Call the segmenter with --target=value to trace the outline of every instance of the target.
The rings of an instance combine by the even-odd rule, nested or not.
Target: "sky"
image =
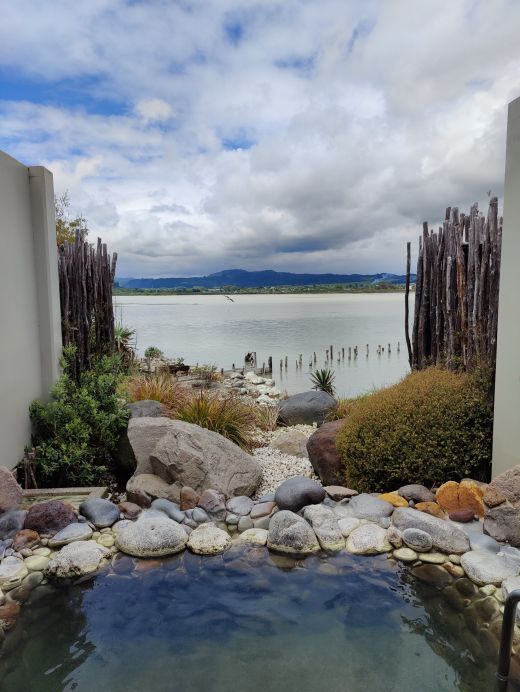
[[[477,200],[485,210],[489,191],[502,197],[508,102],[520,95],[520,2],[516,0],[279,0],[91,0],[82,3],[65,0],[0,0],[0,149],[29,165],[44,165],[53,172],[56,193],[69,192],[72,213],[85,215],[92,240],[99,236],[119,255],[117,275],[138,277],[200,275],[231,268],[316,272],[404,273],[406,241],[416,242],[424,219],[436,226],[450,204],[466,209]]]

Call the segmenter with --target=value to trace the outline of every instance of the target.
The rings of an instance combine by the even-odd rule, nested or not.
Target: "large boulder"
[[[182,486],[188,486],[199,493],[210,488],[229,496],[240,495],[252,495],[260,483],[262,474],[260,465],[253,457],[222,435],[193,424],[175,420],[170,420],[166,431],[158,441],[149,458],[152,472],[169,483],[178,483]],[[150,419],[135,419],[145,421]],[[162,419],[152,419],[158,421]]]
[[[309,459],[316,473],[324,485],[341,486],[345,483],[345,479],[344,466],[342,462],[336,446],[336,440],[337,436],[345,424],[345,419],[325,423],[315,432],[310,436],[307,442],[307,451]]]
[[[520,503],[513,503],[505,502],[495,507],[487,510],[484,521],[483,528],[484,533],[498,541],[507,542],[516,547],[520,547]]]
[[[177,553],[184,549],[188,536],[181,526],[164,514],[144,511],[135,521],[123,520],[116,523],[113,528],[117,548],[127,554],[139,557],[150,557],[167,555]]]
[[[52,557],[46,569],[46,575],[58,578],[69,578],[82,576],[96,571],[111,555],[110,551],[93,540],[71,542],[60,549],[61,550]]]
[[[59,500],[51,500],[49,501],[36,504],[30,507],[25,518],[24,528],[28,529],[32,529],[37,532],[42,536],[52,536],[70,524],[77,522],[77,517],[71,505]]]
[[[320,552],[320,545],[316,536],[310,525],[301,517],[291,511],[283,510],[273,515],[270,521],[267,547],[272,550],[278,552],[293,555],[310,555]]]
[[[299,430],[288,428],[276,436],[269,444],[269,446],[276,449],[285,454],[298,457],[308,457],[307,446],[307,436]]]
[[[0,514],[6,512],[15,507],[21,500],[23,492],[21,487],[17,482],[13,474],[6,467],[0,467]]]
[[[328,393],[318,390],[313,390],[294,395],[280,402],[279,413],[280,419],[287,425],[305,424],[310,425],[314,423],[322,424],[327,416],[334,407],[336,403],[335,399]]]
[[[520,464],[501,474],[491,481],[485,490],[484,495],[484,502],[490,506],[494,506],[496,502],[496,498],[502,498],[512,503],[520,502]]]
[[[410,528],[419,529],[429,534],[432,540],[432,544],[435,549],[446,553],[461,554],[470,551],[470,541],[468,537],[464,532],[445,520],[432,516],[432,515],[409,508],[396,508],[392,516],[392,524],[401,531]]]
[[[127,408],[130,413],[130,421],[128,427],[120,437],[115,454],[115,460],[119,468],[127,477],[135,471],[137,463],[136,455],[135,451],[141,456],[141,446],[137,440],[136,451],[130,439],[130,431],[133,419],[146,418],[157,418],[168,419],[166,407],[158,401],[152,400],[143,400],[127,404]],[[148,439],[141,441],[148,444]]]
[[[296,476],[283,482],[277,489],[275,493],[275,502],[279,509],[296,512],[308,505],[321,503],[324,499],[326,495],[325,490],[316,482],[304,476]]]
[[[166,433],[173,421],[167,417],[132,417],[129,422],[127,433],[128,442],[131,448],[133,457],[135,461],[135,474],[153,474],[154,472],[150,459],[150,456],[158,442]]]
[[[167,409],[165,405],[155,400],[143,400],[127,404],[127,408],[130,412],[130,418],[140,418],[144,417],[148,418],[167,417]]]

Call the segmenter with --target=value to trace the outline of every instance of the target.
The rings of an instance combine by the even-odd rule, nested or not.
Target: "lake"
[[[404,294],[344,294],[233,295],[233,302],[222,295],[178,296],[119,296],[114,299],[117,321],[136,330],[138,352],[141,356],[149,345],[158,346],[168,358],[182,357],[189,364],[214,364],[221,368],[241,367],[247,352],[256,351],[258,366],[273,356],[273,376],[279,388],[291,394],[310,388],[310,371],[315,368],[330,367],[336,372],[335,386],[339,395],[352,396],[396,382],[409,371],[404,332]],[[326,350],[331,344],[334,349],[334,360],[326,363]],[[348,359],[348,348],[358,345],[358,356]],[[280,361],[288,355],[288,368],[279,369]],[[303,357],[303,367],[295,367],[300,353]],[[316,364],[309,368],[310,359],[316,351]],[[378,345],[384,346],[384,352],[377,354]],[[343,347],[346,356],[337,361]],[[365,352],[369,344],[368,358]]]

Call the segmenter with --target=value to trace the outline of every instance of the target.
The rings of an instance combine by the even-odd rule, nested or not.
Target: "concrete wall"
[[[504,196],[504,217],[502,247],[498,329],[493,452],[493,477],[520,463],[520,97],[509,104],[507,138],[505,185]]]
[[[28,407],[33,398],[46,398],[59,372],[59,358],[61,351],[61,333],[53,184],[52,174],[41,166],[29,168],[0,151],[0,415],[0,465],[12,468],[23,458],[24,446],[30,442],[30,426]]]

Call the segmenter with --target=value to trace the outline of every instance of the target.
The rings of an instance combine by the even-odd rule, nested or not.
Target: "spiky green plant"
[[[311,382],[314,389],[324,391],[334,396],[335,390],[334,384],[335,376],[335,372],[327,368],[318,369],[311,374]]]

